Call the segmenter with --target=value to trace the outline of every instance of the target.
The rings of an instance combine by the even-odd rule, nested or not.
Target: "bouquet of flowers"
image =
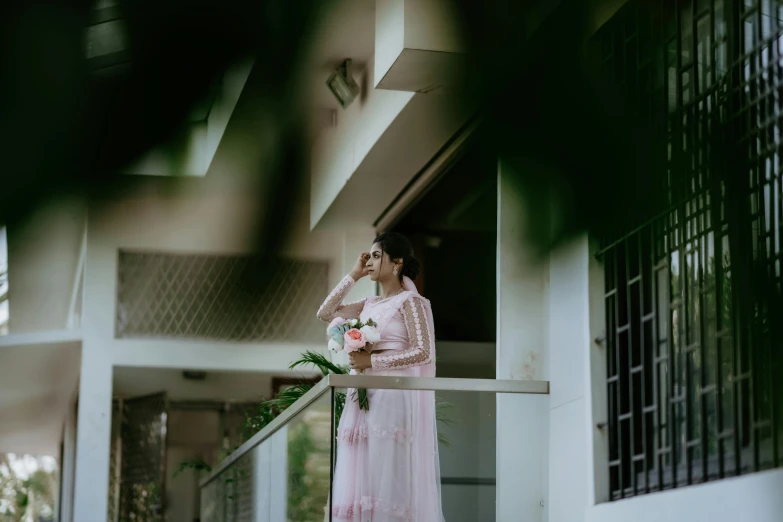
[[[330,337],[328,346],[331,351],[335,352],[344,351],[348,353],[363,351],[369,352],[368,345],[376,343],[380,341],[380,335],[377,329],[377,325],[371,318],[364,322],[359,319],[355,319],[347,320],[337,316],[330,324],[327,329],[327,335]],[[366,389],[361,388],[357,390],[360,409],[365,410],[369,410],[369,403]],[[363,369],[359,371],[363,374]]]

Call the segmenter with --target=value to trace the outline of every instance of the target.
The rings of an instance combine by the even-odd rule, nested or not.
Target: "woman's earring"
[[[395,265],[395,268],[393,270],[393,275],[395,275],[396,276],[398,272],[398,269]]]

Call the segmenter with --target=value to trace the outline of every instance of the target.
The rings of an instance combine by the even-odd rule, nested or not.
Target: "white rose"
[[[328,343],[328,347],[330,351],[334,352],[338,352],[342,350],[343,348],[340,344],[333,339],[330,339]]]
[[[380,341],[380,335],[378,331],[375,327],[371,326],[365,326],[359,330],[363,333],[368,343],[372,344],[376,343]]]
[[[358,325],[359,321],[358,319],[353,319],[349,321],[349,325],[352,327],[354,327]]]

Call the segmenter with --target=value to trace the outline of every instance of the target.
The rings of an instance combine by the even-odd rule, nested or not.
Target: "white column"
[[[591,504],[588,493],[592,467],[591,450],[589,441],[588,388],[591,383],[588,364],[590,355],[590,283],[589,279],[591,255],[587,235],[583,234],[574,238],[551,253],[550,260],[549,355],[551,392],[550,399],[549,518],[550,522],[574,522],[584,520],[586,507]]]
[[[588,279],[589,337],[586,363],[584,367],[585,378],[584,387],[586,399],[586,430],[589,448],[587,454],[587,483],[588,505],[609,501],[609,476],[608,471],[609,455],[608,432],[597,427],[608,422],[606,351],[606,336],[605,281],[603,264],[592,254],[598,251],[597,241],[591,241],[589,245],[588,268]]]
[[[58,511],[58,522],[73,522],[74,475],[75,471],[77,421],[76,406],[75,401],[71,405],[65,423],[63,433],[63,449],[61,467],[60,503]]]
[[[116,266],[117,252],[115,248],[101,246],[88,236],[84,281],[82,327],[83,338],[77,440],[76,469],[74,497],[74,522],[106,522],[108,502],[111,418],[112,380],[113,372],[111,342],[114,336],[114,316],[116,292]]]
[[[253,480],[254,490],[254,522],[266,522],[272,520],[271,515],[271,499],[272,483],[275,481],[280,481],[282,477],[272,477],[272,440],[267,440],[252,451],[253,457],[254,481]]]
[[[105,345],[85,335],[82,351],[81,380],[80,381],[75,484],[74,493],[74,521],[83,522],[106,522],[108,503],[111,415],[112,369],[110,354]]]
[[[287,465],[288,459],[288,426],[286,425],[272,435],[265,443],[271,445],[271,453],[270,474],[272,478],[270,488],[270,501],[269,499],[270,512],[268,521],[282,521],[287,520],[287,512],[288,494],[287,483],[288,469]]]
[[[546,362],[547,314],[547,265],[536,257],[525,238],[526,219],[524,195],[515,182],[515,176],[501,160],[499,165],[498,182],[497,305],[497,330],[496,375],[498,379],[523,379],[548,380],[548,371]],[[498,395],[497,407],[497,521],[518,520],[528,522],[545,520],[547,503],[548,405],[547,396],[510,396]],[[548,216],[534,216],[539,226],[543,220],[548,222]]]

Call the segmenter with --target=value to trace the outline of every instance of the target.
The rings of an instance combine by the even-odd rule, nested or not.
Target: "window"
[[[783,99],[778,95],[783,85],[783,7],[766,0],[716,0],[701,2],[662,2],[657,10],[646,9],[651,3],[630,2],[597,35],[605,75],[634,101],[639,123],[656,130],[661,161],[659,212],[652,216],[635,216],[632,227],[605,239],[599,255],[604,264],[606,285],[609,470],[611,498],[616,499],[781,466],[783,443],[783,337],[777,318],[783,317],[780,298],[783,231],[783,167],[780,160]]]

